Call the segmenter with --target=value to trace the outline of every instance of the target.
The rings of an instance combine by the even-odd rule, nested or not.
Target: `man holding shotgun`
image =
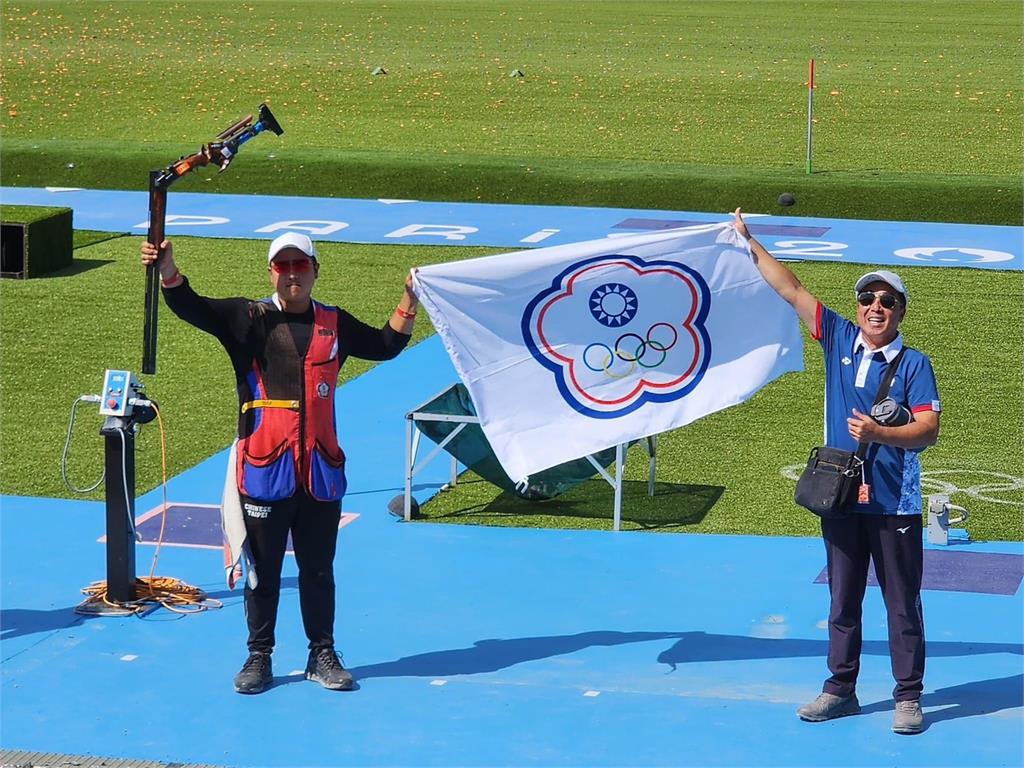
[[[394,358],[410,340],[418,303],[408,276],[397,307],[382,328],[371,327],[342,309],[317,302],[311,295],[320,268],[314,243],[304,234],[284,233],[270,244],[267,267],[273,295],[268,299],[208,298],[197,294],[175,264],[171,242],[141,244],[142,264],[158,266],[165,302],[178,317],[217,338],[228,353],[234,370],[239,400],[235,472],[251,568],[244,595],[248,632],[248,658],[234,680],[235,691],[248,694],[260,693],[273,681],[271,655],[274,647],[281,572],[289,531],[299,571],[299,594],[302,619],[310,647],[305,677],[333,690],[351,690],[353,681],[334,648],[335,587],[333,566],[342,497],[346,489],[345,456],[337,442],[334,396],[339,369],[347,357],[381,361]]]

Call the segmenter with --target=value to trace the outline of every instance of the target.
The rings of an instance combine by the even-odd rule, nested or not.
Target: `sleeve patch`
[[[815,326],[812,333],[812,338],[816,341],[821,341],[822,337],[822,318],[823,306],[821,302],[819,301],[816,306],[815,315]]]

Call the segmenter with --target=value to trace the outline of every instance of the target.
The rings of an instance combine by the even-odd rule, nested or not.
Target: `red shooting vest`
[[[301,362],[302,377],[290,377],[286,384],[278,384],[277,391],[268,392],[258,359],[254,359],[247,380],[253,399],[243,404],[242,411],[253,410],[255,414],[254,428],[248,436],[239,440],[237,448],[237,485],[241,493],[267,502],[292,497],[299,482],[310,496],[321,501],[339,500],[345,492],[344,454],[338,443],[335,425],[334,394],[340,365],[338,354],[338,311],[313,301],[314,320],[308,349],[303,359],[290,361],[297,365]],[[287,325],[281,324],[267,337],[268,354],[297,356]]]

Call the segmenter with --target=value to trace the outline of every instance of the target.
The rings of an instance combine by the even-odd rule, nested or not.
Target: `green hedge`
[[[0,270],[5,275],[27,278],[38,277],[71,266],[73,247],[73,213],[71,208],[3,205],[0,209],[0,223],[2,227],[2,262]]]

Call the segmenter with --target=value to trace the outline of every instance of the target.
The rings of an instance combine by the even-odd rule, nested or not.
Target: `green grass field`
[[[247,146],[245,161],[214,183],[209,173],[182,183],[190,189],[320,195],[616,205],[688,210],[770,210],[781,190],[797,194],[796,214],[872,218],[1021,223],[1023,8],[1016,0],[976,2],[867,0],[860,2],[664,2],[541,0],[512,6],[487,0],[378,2],[254,1],[231,5],[191,0],[171,4],[127,2],[10,2],[3,3],[0,129],[4,136],[4,184],[143,188],[147,171],[189,153],[264,100],[270,103],[286,134]],[[807,61],[817,58],[815,175],[805,174]]]
[[[0,7],[0,169],[3,185],[144,189],[148,173],[191,151],[265,100],[287,132],[254,140],[227,174],[194,173],[174,190],[599,205],[725,211],[737,206],[771,213],[782,190],[797,194],[793,214],[1022,224],[1023,8],[1019,2],[548,2],[511,5],[485,1],[331,2],[33,2],[9,0]],[[77,394],[97,391],[104,368],[136,368],[141,346],[143,273],[138,264],[138,238],[76,232],[75,267],[38,280],[0,281],[0,493],[66,496],[59,469],[69,409]],[[908,341],[932,355],[945,405],[941,442],[924,454],[924,466],[963,487],[988,487],[968,502],[975,537],[1020,540],[1024,490],[986,473],[1024,477],[1024,283],[1020,274],[946,269],[906,269],[915,300],[905,325]],[[626,526],[707,532],[812,534],[815,520],[795,506],[782,468],[801,463],[820,436],[821,354],[808,342],[806,373],[784,377],[749,402],[664,437],[660,446],[658,497],[644,498],[639,450],[630,462]],[[159,375],[149,386],[167,421],[172,475],[228,445],[236,404],[230,369],[217,343],[162,312]],[[318,293],[369,320],[388,316],[410,266],[494,252],[482,249],[322,244],[326,265]],[[608,527],[611,490],[595,481],[553,502],[526,505],[478,482],[466,482],[424,508],[429,517],[454,522]],[[209,295],[262,295],[266,292],[261,243],[177,238],[180,264]],[[82,407],[71,448],[70,477],[79,486],[93,481],[100,470],[96,411]],[[858,266],[806,263],[795,268],[813,292],[846,311]],[[811,55],[818,64],[814,175],[805,174],[806,68]],[[160,482],[157,429],[151,425],[140,437],[139,492]],[[342,373],[351,378],[368,366],[351,362]]]
[[[0,493],[68,497],[58,469],[71,405],[78,394],[98,391],[104,368],[138,369],[144,272],[138,264],[138,237],[123,237],[78,248],[74,268],[39,280],[0,281],[0,338],[4,339],[0,368]],[[783,377],[748,402],[661,437],[659,448],[659,494],[652,503],[644,497],[642,449],[633,448],[625,526],[708,532],[811,534],[815,521],[791,502],[793,482],[782,477],[782,468],[801,463],[820,438],[822,362],[815,343],[806,342],[806,372]],[[1020,363],[1024,342],[1024,282],[1020,274],[954,269],[914,268],[902,270],[915,298],[903,328],[909,343],[927,351],[933,359],[945,408],[940,443],[923,455],[924,471],[957,470],[950,479],[962,488],[993,484],[992,471],[1024,479],[1024,372]],[[169,436],[169,472],[174,475],[230,444],[236,401],[230,367],[218,342],[161,311],[158,376],[148,379],[149,394],[160,403]],[[367,321],[385,321],[398,297],[404,274],[413,266],[486,254],[493,250],[428,246],[361,246],[323,243],[319,297],[352,309]],[[426,515],[446,521],[497,524],[610,527],[611,490],[596,480],[553,502],[529,503],[504,497],[486,483],[466,483],[424,508]],[[264,295],[267,291],[262,242],[177,238],[176,259],[200,290],[211,295]],[[1016,489],[983,494],[998,501],[970,500],[972,534],[980,538],[1022,539],[1023,480]],[[794,268],[810,289],[831,305],[852,312],[851,285],[864,268],[858,265],[803,263]],[[71,480],[81,488],[98,477],[102,447],[95,408],[82,406],[70,451]],[[158,431],[150,425],[139,439],[138,491],[155,487],[160,478]],[[368,369],[370,364],[352,360],[342,369],[345,380]],[[432,329],[420,322],[414,339],[420,340]]]

